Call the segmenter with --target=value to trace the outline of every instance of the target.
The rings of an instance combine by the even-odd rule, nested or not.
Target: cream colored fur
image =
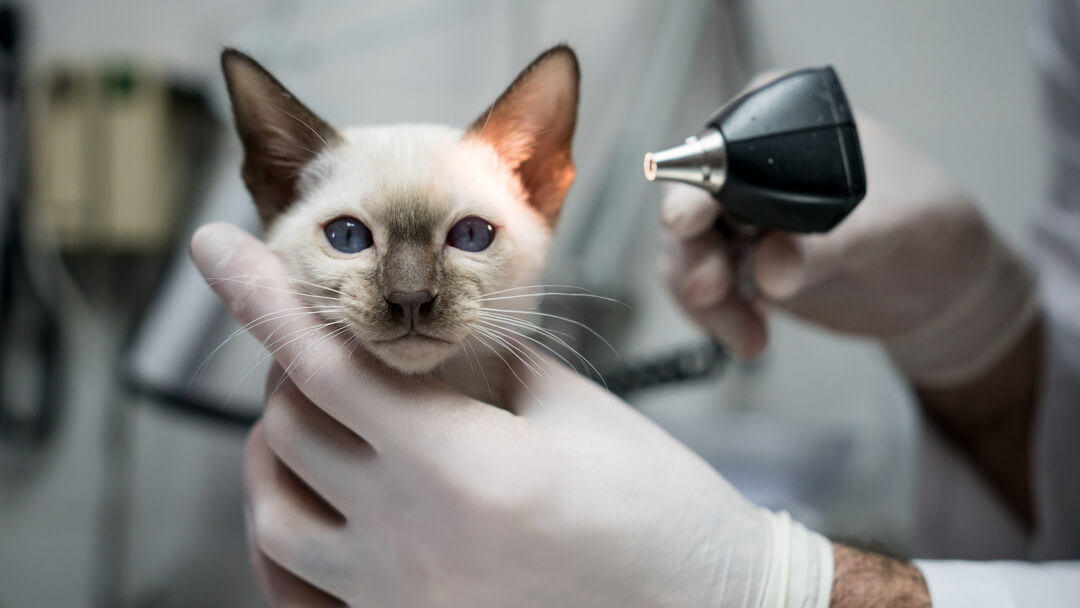
[[[442,246],[443,263],[475,282],[478,296],[511,288],[535,284],[542,270],[551,235],[547,223],[527,201],[520,182],[490,144],[474,138],[463,138],[461,130],[435,125],[403,125],[348,129],[342,132],[344,144],[326,149],[303,171],[299,200],[276,220],[265,237],[272,248],[289,266],[297,278],[341,292],[345,311],[324,315],[329,320],[345,320],[360,346],[403,373],[421,373],[452,368],[454,383],[478,397],[492,399],[501,386],[506,366],[495,357],[511,357],[496,342],[478,335],[471,325],[480,321],[475,312],[484,304],[474,299],[459,306],[460,322],[438,330],[449,343],[412,349],[393,343],[377,342],[399,334],[401,328],[370,326],[361,315],[365,307],[383,305],[380,294],[364,278],[374,271],[388,238],[384,219],[402,199],[436,208],[442,224],[431,236],[442,239],[456,222],[468,216],[480,216],[496,226],[496,236],[489,249],[474,253]],[[336,251],[327,243],[322,227],[340,215],[359,218],[373,233],[375,246],[350,256]],[[530,298],[492,301],[494,308],[526,309],[535,302]],[[312,289],[314,295],[340,297],[336,293]],[[492,344],[501,354],[495,356],[482,342]],[[467,361],[475,354],[484,358],[483,362]],[[482,375],[477,365],[486,367]]]

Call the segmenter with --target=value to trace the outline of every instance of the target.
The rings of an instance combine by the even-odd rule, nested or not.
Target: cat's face
[[[462,348],[464,341],[484,325],[478,314],[484,296],[513,287],[533,284],[541,270],[550,235],[546,221],[528,203],[519,182],[502,167],[492,147],[462,137],[461,131],[435,126],[395,126],[344,131],[342,144],[314,162],[310,187],[304,187],[299,202],[268,229],[268,243],[300,278],[328,289],[315,289],[316,301],[340,303],[341,307],[322,314],[329,320],[342,320],[368,350],[402,372],[428,371]],[[522,300],[493,301],[510,305]]]
[[[389,365],[405,373],[428,372],[467,346],[471,338],[490,338],[489,314],[529,305],[528,298],[495,299],[507,289],[534,284],[542,268],[555,219],[574,173],[569,148],[576,114],[578,73],[576,59],[567,47],[558,47],[540,56],[476,122],[466,131],[426,124],[334,130],[317,118],[253,61],[230,50],[222,57],[238,127],[246,151],[244,176],[264,221],[268,243],[287,264],[321,316]]]

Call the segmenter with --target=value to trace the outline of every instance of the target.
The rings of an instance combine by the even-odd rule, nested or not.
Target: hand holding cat
[[[253,325],[250,331],[263,342],[290,332],[299,337],[274,352],[279,367],[269,380],[266,413],[249,438],[246,455],[247,515],[253,558],[262,585],[274,605],[332,606],[337,598],[352,606],[614,606],[629,605],[742,606],[827,605],[833,558],[828,542],[786,518],[751,505],[702,460],[608,392],[548,359],[541,360],[542,374],[520,374],[526,383],[513,392],[510,412],[466,397],[427,375],[403,376],[364,356],[343,357],[344,349],[307,315],[274,317],[272,313],[298,306],[281,264],[261,242],[231,225],[204,226],[192,240],[192,256],[205,276],[250,276],[251,282],[215,282],[214,290],[243,324],[264,316],[275,321]]]
[[[765,312],[773,305],[808,321],[841,332],[881,339],[903,372],[923,385],[953,384],[981,370],[1030,323],[1033,312],[1033,284],[1020,261],[991,230],[965,192],[939,168],[913,150],[883,124],[859,114],[859,129],[868,178],[868,194],[859,207],[831,233],[820,235],[767,234],[756,247],[752,270],[762,297],[749,302],[734,292],[727,245],[712,226],[721,208],[710,197],[690,188],[672,189],[664,202],[662,213],[667,251],[661,262],[662,272],[686,313],[741,357],[758,355],[767,343]]]

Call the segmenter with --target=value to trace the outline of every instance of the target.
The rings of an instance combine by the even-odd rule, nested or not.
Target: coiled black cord
[[[701,344],[685,347],[670,352],[605,371],[601,374],[590,373],[594,380],[604,383],[610,391],[619,396],[676,383],[705,379],[721,372],[731,359],[726,350],[716,340],[709,340]]]

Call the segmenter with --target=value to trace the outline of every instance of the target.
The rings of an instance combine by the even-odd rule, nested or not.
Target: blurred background
[[[854,104],[888,122],[971,189],[996,227],[1023,250],[1031,210],[1043,191],[1044,159],[1029,37],[1039,3],[998,0],[868,2],[777,0],[638,0],[501,2],[490,0],[301,3],[297,0],[0,0],[0,600],[0,608],[71,607],[261,606],[246,556],[241,509],[241,450],[246,430],[258,412],[265,364],[254,341],[237,337],[199,367],[235,328],[187,259],[186,242],[194,227],[208,220],[228,220],[256,230],[254,209],[239,179],[240,160],[217,63],[223,45],[249,51],[322,116],[337,125],[424,121],[466,126],[540,50],[562,40],[576,48],[583,68],[582,100],[575,146],[579,175],[561,219],[547,282],[577,285],[626,302],[631,309],[544,304],[594,327],[615,345],[624,362],[647,361],[704,340],[682,317],[655,272],[660,189],[641,177],[642,153],[679,142],[761,69],[834,64]],[[813,330],[781,317],[773,320],[771,349],[758,363],[724,365],[704,379],[629,393],[627,399],[699,452],[755,502],[791,512],[824,532],[919,556],[947,556],[940,539],[920,539],[914,531],[920,421],[874,345]],[[968,557],[993,557],[1010,538],[1007,514],[988,513],[999,525],[996,543],[969,543]],[[578,346],[604,370],[622,363],[581,335]]]

